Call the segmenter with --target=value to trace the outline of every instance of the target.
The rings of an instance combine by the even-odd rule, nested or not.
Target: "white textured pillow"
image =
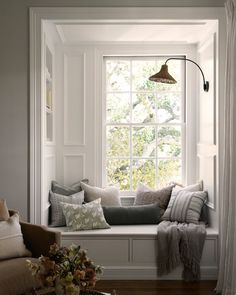
[[[101,205],[104,206],[121,206],[121,204],[119,195],[119,191],[116,187],[98,188],[100,187],[91,186],[82,182],[81,181],[81,186],[82,188],[85,192],[85,202],[90,202],[95,200],[99,198],[101,198]]]
[[[21,231],[21,227],[19,223],[19,216],[16,212],[14,215],[10,217],[7,221],[1,221],[0,224],[0,260],[11,258],[29,256],[31,256],[31,251],[27,250],[23,240],[22,232]]]
[[[171,198],[174,194],[175,195],[180,191],[182,190],[192,192],[198,191],[202,191],[203,189],[203,182],[201,181],[198,182],[184,187],[185,186],[181,186],[177,184],[176,184],[172,191]]]
[[[61,202],[62,207],[64,215],[65,215],[66,221],[67,226],[71,226],[74,231],[80,230],[101,229],[109,228],[110,227],[107,223],[104,216],[103,210],[100,203],[101,203],[101,199],[99,198],[92,202],[81,205],[77,205],[65,203]]]

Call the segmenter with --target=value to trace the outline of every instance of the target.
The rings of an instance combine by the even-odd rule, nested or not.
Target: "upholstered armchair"
[[[25,222],[20,222],[22,232],[25,245],[28,250],[32,253],[32,257],[22,257],[0,260],[0,294],[5,295],[18,295],[23,294],[27,292],[31,289],[38,286],[38,282],[33,278],[31,273],[28,268],[26,262],[27,259],[35,260],[41,255],[47,255],[51,244],[56,243],[60,245],[60,232],[51,231],[45,226],[36,225]],[[15,212],[10,210],[9,212],[12,216]]]

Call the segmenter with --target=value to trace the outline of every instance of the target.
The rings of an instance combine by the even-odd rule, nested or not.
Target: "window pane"
[[[173,181],[177,182],[181,182],[181,160],[176,160],[169,159],[165,160],[159,160],[158,163],[158,187],[163,187],[167,185],[171,182]]]
[[[164,91],[180,91],[181,89],[181,62],[183,61],[177,60],[169,60],[167,64],[169,73],[177,82],[176,84],[172,84],[158,83],[154,82],[152,83],[156,83],[157,89],[157,90]],[[162,59],[164,60],[158,60],[157,65],[157,71],[155,72],[159,72],[161,68],[161,66],[165,63],[166,59]]]
[[[148,79],[155,71],[155,62],[154,60],[150,61],[146,60],[134,60],[136,61],[132,61],[132,91],[143,91],[147,90],[151,91],[151,90],[155,89],[156,85]]]
[[[135,123],[146,123],[155,122],[155,94],[139,93],[140,94],[134,93],[132,97],[132,121]]]
[[[158,157],[181,157],[181,127],[179,126],[164,126],[158,128],[157,136],[158,138],[158,145],[157,147]]]
[[[116,185],[120,187],[120,190],[130,190],[130,164],[129,160],[107,160],[106,170],[107,174],[107,184],[110,185]]]
[[[152,188],[156,187],[155,186],[156,172],[156,164],[155,160],[133,160],[132,173],[132,189],[135,190],[137,189],[139,182],[141,182],[147,185]]]
[[[111,156],[115,157],[120,156],[118,157],[129,156],[130,152],[129,151],[129,140],[130,136],[129,127],[124,127],[108,126],[107,129],[107,156]]]
[[[124,60],[107,60],[106,67],[107,87],[107,91],[129,91],[130,89],[130,61]]]
[[[114,123],[125,123],[130,122],[130,94],[116,93],[111,94],[111,93],[107,95],[107,105],[106,103],[107,109],[107,122]]]
[[[121,191],[136,191],[139,182],[143,182],[149,186],[155,188],[157,183],[159,187],[164,186],[171,181],[177,181],[181,182],[182,160],[182,103],[184,92],[182,88],[184,79],[183,72],[184,61],[172,60],[168,61],[169,73],[177,80],[177,84],[166,84],[153,82],[148,80],[150,76],[158,72],[168,57],[127,57],[110,57],[106,59],[106,123],[106,166],[107,184],[120,186]]]
[[[155,131],[155,127],[147,126],[149,127],[143,127],[139,126],[141,127],[133,127],[132,131],[133,149],[133,156],[144,157],[148,157],[155,156],[156,146]]]
[[[160,95],[157,101],[157,119],[159,123],[180,123],[181,100],[180,94],[174,94],[168,93],[170,94],[164,94]]]

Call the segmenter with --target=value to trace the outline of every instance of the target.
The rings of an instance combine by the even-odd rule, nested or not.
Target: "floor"
[[[100,280],[102,281],[97,282],[96,289],[100,291],[111,293],[113,289],[117,291],[113,294],[122,295],[191,295],[214,295],[214,289],[216,285],[216,281],[202,281],[195,283],[186,283],[182,281],[104,281]]]

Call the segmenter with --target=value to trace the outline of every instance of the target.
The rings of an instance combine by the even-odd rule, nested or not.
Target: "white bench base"
[[[88,249],[88,255],[98,264],[104,266],[104,270],[103,279],[112,280],[154,280],[158,279],[163,280],[181,280],[182,267],[179,267],[168,275],[159,277],[157,276],[156,255],[157,225],[135,225],[130,226],[127,225],[123,226],[113,226],[109,229],[82,231],[72,232],[68,232],[66,228],[52,228],[62,232],[62,245],[67,246],[73,243],[80,245],[84,249]],[[201,265],[201,280],[216,280],[218,269],[218,231],[207,227],[207,235],[204,247]]]

